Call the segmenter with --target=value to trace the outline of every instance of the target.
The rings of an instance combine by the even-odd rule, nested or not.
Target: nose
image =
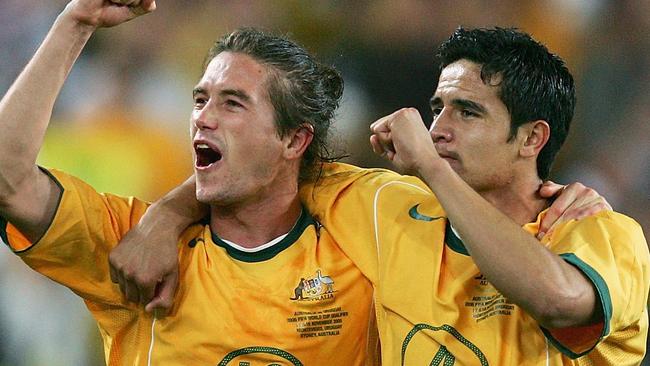
[[[444,109],[433,121],[429,130],[431,136],[434,143],[450,143],[453,139],[453,131],[450,126],[449,121],[447,114]]]
[[[214,108],[211,108],[210,102],[209,102],[200,109],[194,109],[192,115],[193,123],[196,128],[200,130],[205,130],[207,129],[212,130],[217,128],[217,120],[218,122],[217,114],[214,110]]]

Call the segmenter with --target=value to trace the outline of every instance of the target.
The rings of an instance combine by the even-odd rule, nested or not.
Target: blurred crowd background
[[[650,36],[650,0],[486,0],[460,1],[426,0],[324,1],[284,0],[159,0],[157,12],[119,27],[97,32],[77,63],[57,104],[39,163],[72,172],[93,184],[97,189],[154,200],[191,174],[191,154],[188,131],[193,87],[198,78],[204,54],[217,37],[240,26],[254,26],[290,35],[325,62],[336,65],[345,78],[346,89],[335,127],[335,140],[340,148],[350,153],[349,161],[365,166],[385,166],[372,154],[367,142],[369,123],[403,106],[417,107],[427,122],[432,118],[427,105],[439,75],[433,52],[459,25],[467,27],[514,26],[528,32],[566,60],[578,83],[578,106],[569,139],[555,165],[551,178],[564,183],[579,181],[597,189],[618,210],[635,218],[650,236]],[[102,365],[103,359],[98,332],[83,304],[73,293],[29,271],[8,249],[0,249],[0,366]],[[31,56],[67,0],[0,0],[0,92],[4,93]]]

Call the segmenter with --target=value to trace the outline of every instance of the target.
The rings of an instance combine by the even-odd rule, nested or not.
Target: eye
[[[470,118],[479,117],[479,115],[472,111],[471,110],[463,109],[461,112],[461,116],[464,118]]]
[[[434,107],[436,108],[432,108],[432,114],[434,121],[442,112],[442,107]]]
[[[194,97],[194,106],[196,107],[200,107],[204,106],[207,103],[207,99],[203,97],[197,96],[198,97]]]
[[[232,99],[227,99],[225,102],[225,104],[229,107],[234,107],[239,108],[243,107],[243,105],[237,101]]]

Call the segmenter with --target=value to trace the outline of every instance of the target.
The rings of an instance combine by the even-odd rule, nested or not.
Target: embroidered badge
[[[313,301],[331,299],[334,297],[334,281],[331,277],[322,274],[320,269],[318,269],[313,277],[301,278],[294,290],[293,297],[290,297],[291,300]]]

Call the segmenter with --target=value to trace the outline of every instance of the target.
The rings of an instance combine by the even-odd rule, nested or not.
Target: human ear
[[[304,123],[296,129],[292,131],[286,136],[285,145],[285,157],[288,159],[294,159],[302,157],[305,151],[312,141],[314,134],[314,129],[312,125],[308,123]]]
[[[524,157],[536,157],[548,141],[550,137],[550,127],[546,121],[542,120],[536,120],[520,126],[518,133],[519,137],[523,140],[523,144],[521,144],[519,151],[520,155]]]

